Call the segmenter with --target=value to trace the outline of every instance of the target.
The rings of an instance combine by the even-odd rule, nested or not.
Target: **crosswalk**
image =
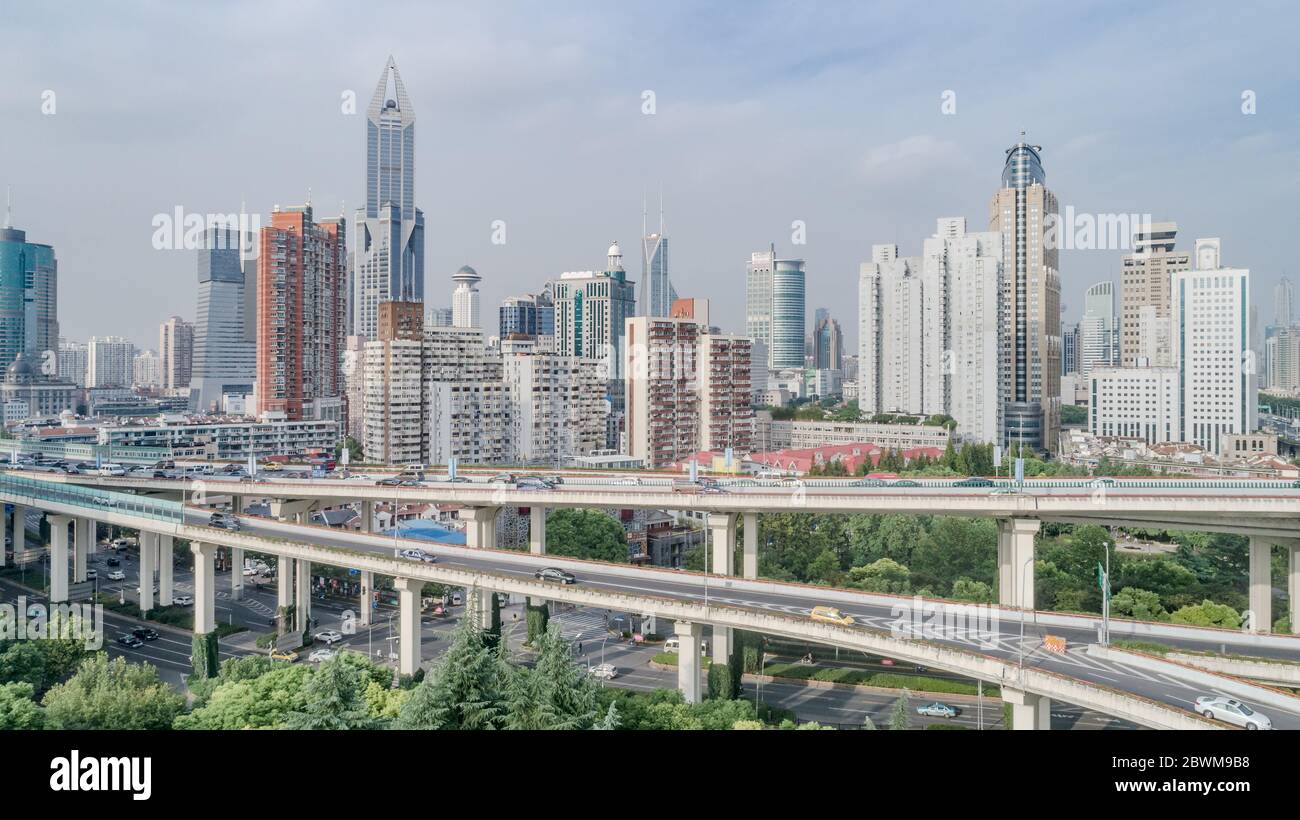
[[[559,614],[551,618],[550,622],[558,624],[563,638],[568,641],[580,641],[603,637],[608,634],[604,615],[602,611],[586,610],[578,610]]]

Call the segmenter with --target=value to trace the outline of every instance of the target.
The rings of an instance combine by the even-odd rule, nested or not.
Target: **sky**
[[[1282,274],[1299,275],[1293,226],[1300,183],[1300,79],[1294,55],[1300,8],[1289,3],[1034,2],[426,3],[316,3],[261,1],[221,3],[3,4],[0,21],[7,47],[0,58],[0,185],[12,188],[12,220],[33,241],[54,245],[59,262],[59,315],[62,336],[124,335],[143,348],[157,348],[158,325],[174,314],[193,320],[197,293],[195,252],[152,247],[156,214],[237,212],[241,200],[265,222],[273,206],[312,203],[318,217],[352,214],[364,195],[366,106],[390,53],[396,61],[416,113],[416,204],[425,212],[425,303],[450,306],[451,274],[465,263],[478,269],[486,333],[496,333],[496,308],[504,297],[535,291],[565,270],[600,269],[610,241],[621,242],[629,277],[639,282],[643,195],[649,197],[652,229],[662,189],[672,278],[679,295],[710,298],[713,324],[743,333],[745,263],[773,243],[780,257],[806,260],[808,314],[827,306],[856,350],[858,269],[876,243],[897,243],[903,255],[918,255],[940,216],[965,216],[970,230],[984,230],[1007,149],[1020,137],[1040,145],[1049,188],[1078,214],[1136,213],[1178,222],[1180,248],[1200,237],[1222,237],[1224,264],[1249,268],[1262,322],[1273,320],[1273,288]],[[1123,248],[1063,251],[1061,273],[1065,320],[1078,319],[1086,287],[1117,275]],[[492,242],[496,220],[505,222],[505,244]],[[806,242],[794,244],[795,222],[803,223]],[[349,91],[356,96],[356,114],[343,111]]]

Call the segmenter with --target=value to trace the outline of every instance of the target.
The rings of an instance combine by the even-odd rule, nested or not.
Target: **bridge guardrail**
[[[11,503],[31,502],[35,504],[43,501],[73,505],[97,512],[115,511],[140,515],[151,519],[180,523],[183,519],[183,505],[179,502],[146,498],[127,493],[119,493],[71,484],[52,482],[4,473],[0,478],[0,492],[10,496]]]

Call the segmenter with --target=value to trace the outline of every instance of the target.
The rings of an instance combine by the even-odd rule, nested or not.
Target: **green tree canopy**
[[[629,561],[626,533],[616,519],[602,512],[584,509],[559,509],[548,515],[546,525],[546,549],[548,554],[582,559],[624,563]]]
[[[121,657],[109,660],[105,653],[96,653],[84,661],[72,677],[50,689],[43,698],[47,729],[169,729],[184,707],[184,699],[159,679],[156,667],[148,664],[129,664]]]

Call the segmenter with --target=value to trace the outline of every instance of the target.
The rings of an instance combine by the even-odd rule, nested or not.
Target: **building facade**
[[[256,312],[247,312],[250,305],[256,306],[256,292],[250,292],[247,279],[255,279],[255,265],[244,266],[241,260],[242,240],[238,231],[213,229],[205,232],[203,246],[198,252],[198,286],[196,316],[193,332],[193,347],[190,384],[190,409],[199,412],[221,411],[223,395],[251,395],[256,379]]]
[[[193,367],[194,325],[177,316],[173,316],[160,326],[159,335],[159,354],[161,374],[161,386],[166,389],[176,389],[189,388]]]
[[[1138,230],[1134,237],[1134,252],[1123,257],[1121,269],[1121,298],[1119,330],[1120,365],[1124,367],[1146,365],[1160,367],[1172,366],[1173,360],[1169,347],[1170,337],[1168,324],[1171,308],[1170,282],[1173,274],[1191,268],[1191,257],[1187,252],[1174,250],[1178,226],[1173,222],[1151,223]]]

